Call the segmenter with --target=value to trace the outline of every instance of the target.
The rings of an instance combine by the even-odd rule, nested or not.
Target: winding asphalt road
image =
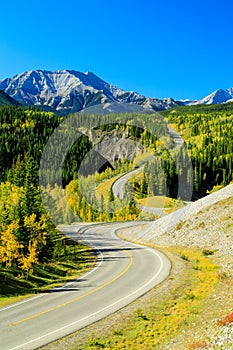
[[[124,197],[124,188],[126,184],[129,180],[130,178],[139,173],[142,171],[143,167],[141,167],[131,171],[120,177],[113,183],[112,188],[113,193],[114,197],[118,197],[121,199],[125,198]]]
[[[170,272],[171,265],[168,259],[161,253],[153,249],[124,241],[116,236],[115,231],[120,228],[125,227],[129,228],[136,225],[142,225],[142,222],[130,222],[126,223],[90,225],[79,237],[77,233],[80,227],[76,225],[63,226],[62,231],[68,236],[78,240],[81,236],[82,240],[94,246],[98,253],[97,263],[94,269],[78,279],[48,293],[44,293],[10,306],[0,309],[0,346],[1,350],[35,349],[50,342],[80,329],[120,309],[133,301],[167,278]]]
[[[126,184],[130,179],[131,178],[141,172],[144,168],[144,164],[143,165],[138,168],[131,171],[121,176],[113,183],[112,188],[113,193],[114,197],[118,197],[121,199],[125,198],[124,197],[124,189]],[[170,127],[172,126],[168,126],[168,132],[174,143],[173,149],[174,148],[180,148],[184,144],[184,140],[182,138],[175,130]],[[146,212],[154,214],[161,216],[164,216],[164,208],[154,208],[143,206],[141,206],[140,209]],[[151,156],[147,158],[149,159],[144,160],[144,163],[148,162],[154,158],[155,157]]]

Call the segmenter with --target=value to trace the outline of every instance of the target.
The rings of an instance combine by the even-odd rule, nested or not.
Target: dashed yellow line
[[[33,315],[23,319],[10,324],[8,325],[11,326],[15,326],[20,324],[38,317],[58,309],[66,306],[70,304],[88,296],[100,290],[109,285],[121,277],[125,274],[126,274],[132,265],[133,261],[132,255],[129,252],[125,251],[124,252],[129,256],[130,260],[130,261],[127,267],[120,273],[112,279],[111,280],[96,288],[78,297],[64,303],[63,303],[51,308],[39,313]]]

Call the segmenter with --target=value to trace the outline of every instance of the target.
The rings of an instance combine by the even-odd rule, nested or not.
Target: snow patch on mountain
[[[33,70],[15,75],[12,79],[8,78],[0,81],[0,90],[2,90],[15,100],[26,105],[37,105],[45,106],[66,114],[74,112],[87,111],[94,113],[129,112],[154,112],[185,105],[208,104],[215,104],[228,102],[233,100],[233,88],[217,90],[200,100],[191,101],[187,100],[180,101],[170,98],[158,99],[143,96],[134,91],[125,91],[113,85],[106,82],[90,71],[84,73],[73,70],[58,70],[54,72],[43,70]]]
[[[202,99],[191,104],[219,104],[229,102],[233,99],[233,88],[228,88],[230,89],[219,89],[210,94]]]

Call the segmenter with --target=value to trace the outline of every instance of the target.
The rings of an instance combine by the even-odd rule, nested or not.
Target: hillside
[[[176,130],[180,134],[184,140],[193,164],[193,174],[194,194],[193,198],[199,198],[204,195],[216,185],[225,185],[229,183],[233,180],[232,161],[233,163],[233,142],[232,137],[233,103],[221,105],[203,105],[178,108],[162,113],[168,121]]]
[[[12,98],[7,94],[4,91],[0,90],[0,105],[19,105],[19,103]]]
[[[126,230],[120,234],[127,239],[169,249],[181,247],[181,251],[187,249],[192,249],[202,251],[202,255],[211,256],[211,259],[219,266],[218,275],[219,281],[210,297],[206,302],[202,313],[196,317],[194,327],[190,328],[167,344],[162,349],[170,350],[173,347],[179,350],[183,350],[188,338],[194,340],[200,347],[194,347],[189,349],[199,349],[204,342],[209,345],[204,348],[209,349],[231,349],[232,339],[232,324],[226,322],[225,328],[219,326],[217,320],[222,319],[233,310],[232,291],[231,286],[233,282],[232,266],[233,262],[233,220],[232,216],[233,206],[233,185],[229,185],[224,189],[214,193],[186,207],[186,212],[183,208],[164,218],[158,220],[144,229],[131,231],[130,234]],[[183,259],[189,262],[189,256],[183,254]]]
[[[233,207],[233,184],[232,184],[180,209],[171,214],[159,219],[147,226],[146,230],[139,232],[135,231],[131,231],[129,238],[166,246],[180,245],[188,247],[201,247],[209,250],[213,250],[215,257],[218,257],[220,263],[224,269],[230,271],[232,262],[233,248],[233,219],[231,215]],[[226,260],[222,260],[223,255]]]

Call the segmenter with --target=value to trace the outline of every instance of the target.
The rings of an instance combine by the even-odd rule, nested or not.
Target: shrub
[[[228,324],[233,322],[233,312],[231,312],[231,313],[227,315],[224,319],[216,321],[218,322],[216,323],[220,326],[228,325]]]
[[[193,343],[190,344],[189,347],[190,350],[199,349],[204,349],[208,347],[208,345],[206,341],[202,340],[203,341],[197,341]]]
[[[189,257],[187,255],[183,254],[181,255],[181,259],[186,260],[184,261],[189,261]]]
[[[214,253],[214,251],[213,250],[205,249],[202,251],[202,255],[205,256],[213,255]]]

